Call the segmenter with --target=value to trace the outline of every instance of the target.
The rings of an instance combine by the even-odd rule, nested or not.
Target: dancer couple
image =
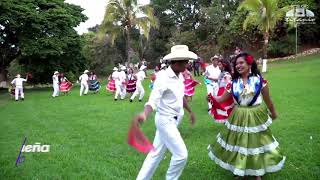
[[[255,62],[251,56],[247,54],[241,54],[237,56],[235,66],[236,72],[232,82],[222,96],[218,98],[214,98],[210,96],[209,100],[214,107],[219,108],[219,104],[231,96],[235,99],[236,105],[229,119],[225,125],[225,130],[218,134],[217,139],[214,145],[209,147],[209,156],[221,167],[230,171],[237,176],[255,176],[259,180],[265,173],[274,172],[280,170],[284,164],[285,158],[279,152],[278,146],[279,144],[272,135],[268,127],[277,116],[276,112],[270,97],[267,82],[263,79],[258,70]],[[137,177],[138,180],[143,179],[151,179],[153,174],[159,163],[162,159],[167,149],[171,152],[172,156],[169,168],[165,178],[170,180],[179,178],[187,161],[188,153],[184,142],[177,127],[181,120],[184,113],[183,107],[190,113],[191,124],[195,124],[195,116],[189,106],[184,96],[184,87],[182,73],[185,69],[189,59],[197,59],[197,55],[187,49],[189,48],[184,45],[176,45],[171,48],[171,53],[163,58],[170,61],[170,66],[157,77],[152,91],[143,111],[134,118],[131,129],[138,128],[142,122],[146,120],[149,115],[152,111],[156,110],[155,119],[156,128],[157,128],[153,144],[154,149],[149,152]],[[262,104],[262,99],[266,103],[267,109]],[[269,117],[267,107],[271,113]]]

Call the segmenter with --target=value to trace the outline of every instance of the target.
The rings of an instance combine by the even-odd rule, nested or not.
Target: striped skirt
[[[107,85],[106,88],[106,90],[111,91],[109,92],[113,92],[116,91],[115,80],[110,80]]]
[[[73,84],[67,81],[63,81],[65,82],[61,82],[59,88],[60,92],[66,92],[70,91],[71,87],[72,89]]]
[[[198,82],[191,79],[185,79],[184,83],[185,89],[184,94],[186,95],[184,96],[189,96],[189,97],[194,95],[195,93],[195,86],[198,85]]]
[[[279,171],[284,165],[286,157],[283,156],[280,152],[279,143],[272,134],[269,127],[272,123],[272,119],[268,116],[268,112],[266,107],[262,105],[258,105],[253,107],[235,107],[226,123],[224,128],[217,136],[214,143],[208,146],[209,153],[209,157],[217,164],[223,168],[230,171],[235,175],[240,176],[262,176],[266,173],[269,173]]]
[[[211,114],[215,122],[220,123],[225,123],[227,120],[232,111],[234,106],[234,102],[232,97],[229,98],[229,99],[222,103],[220,103],[221,107],[222,107],[226,110],[223,110],[219,109],[214,107],[216,106],[212,106],[212,108],[209,113]],[[224,93],[225,89],[224,87],[220,87],[218,92],[217,96],[221,96]]]
[[[99,91],[100,87],[100,85],[99,81],[95,80],[89,80],[89,90],[92,91]]]
[[[135,92],[136,88],[136,80],[128,80],[127,86],[126,87],[126,91],[127,93],[131,93]]]

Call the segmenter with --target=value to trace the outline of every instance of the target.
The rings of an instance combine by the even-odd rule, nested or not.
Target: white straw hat
[[[217,55],[213,55],[215,56],[211,57],[210,61],[211,59],[211,61],[215,59],[219,59],[221,57]]]
[[[189,50],[188,46],[184,45],[176,45],[171,48],[171,53],[170,53],[163,58],[163,60],[174,60],[176,61],[181,60],[185,60],[196,59],[199,57],[193,52],[189,51]]]
[[[87,71],[86,69],[84,72],[85,75],[85,73],[89,73],[88,69]]]
[[[142,71],[140,70],[145,70],[147,67],[148,66],[142,65],[139,70]]]
[[[119,68],[115,67],[114,66],[113,71],[118,71],[118,69]]]
[[[58,70],[57,72],[56,70],[54,73],[55,76],[55,74],[59,74]]]
[[[126,70],[126,68],[127,67],[123,66],[122,65],[121,70]]]

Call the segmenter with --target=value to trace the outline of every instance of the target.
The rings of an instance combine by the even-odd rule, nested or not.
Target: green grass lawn
[[[138,172],[144,160],[145,156],[127,145],[126,141],[129,123],[134,115],[141,111],[150,92],[147,79],[143,85],[147,91],[144,101],[131,103],[127,100],[114,102],[112,94],[105,91],[106,81],[102,82],[103,87],[101,93],[79,97],[79,87],[74,87],[70,95],[51,99],[52,89],[25,90],[26,101],[22,102],[14,102],[5,91],[0,92],[0,179],[135,179]],[[320,55],[314,55],[295,61],[278,62],[270,64],[268,73],[264,75],[269,82],[272,98],[278,112],[279,117],[270,128],[280,144],[281,149],[287,160],[284,169],[277,173],[265,175],[264,179],[320,179],[320,95]],[[218,132],[222,129],[223,125],[213,123],[211,118],[207,113],[207,104],[205,100],[206,90],[203,84],[196,88],[196,94],[191,104],[197,118],[195,128],[190,128],[188,116],[185,117],[180,129],[188,149],[189,155],[187,164],[180,179],[195,179],[199,180],[216,179],[233,179],[232,174],[216,165],[207,155],[207,146],[214,141]],[[24,137],[28,137],[27,144],[33,144],[38,143],[51,145],[49,153],[23,153],[25,161],[16,168],[15,163]],[[171,156],[168,152],[157,169],[153,179],[165,179],[165,175]],[[153,116],[150,116],[149,120],[143,124],[143,130],[151,140],[154,136],[155,128]]]

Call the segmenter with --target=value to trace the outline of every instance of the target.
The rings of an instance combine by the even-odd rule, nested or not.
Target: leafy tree
[[[285,13],[285,8],[280,9],[278,6],[278,0],[246,0],[241,3],[241,4],[239,8],[242,9],[242,8],[249,11],[249,12],[244,22],[243,27],[245,30],[248,26],[249,25],[253,25],[257,26],[259,30],[263,33],[264,41],[264,58],[267,58],[267,49],[270,36],[270,34],[276,25],[278,21],[282,19]]]
[[[81,55],[81,41],[74,28],[82,22],[86,20],[86,16],[81,13],[83,9],[78,6],[66,3],[62,0],[21,0],[17,1],[13,0],[2,0],[0,3],[0,50],[1,54],[0,61],[1,63],[0,68],[5,69],[9,66],[10,62],[16,59],[25,66],[26,70],[32,70],[36,75],[39,81],[45,81],[50,80],[51,72],[57,69],[65,71],[66,67],[68,71],[72,68],[77,71],[76,66],[80,69],[85,65],[85,60]]]
[[[139,28],[147,39],[149,36],[150,28],[153,27],[158,28],[158,22],[153,13],[153,9],[151,6],[147,5],[142,6],[138,6],[137,0],[110,0],[107,5],[105,14],[104,19],[100,27],[100,36],[104,37],[105,32],[106,33],[111,36],[111,41],[113,45],[116,38],[121,34],[125,34],[126,38],[127,54],[127,62],[130,62],[131,40],[131,33],[133,28]]]

